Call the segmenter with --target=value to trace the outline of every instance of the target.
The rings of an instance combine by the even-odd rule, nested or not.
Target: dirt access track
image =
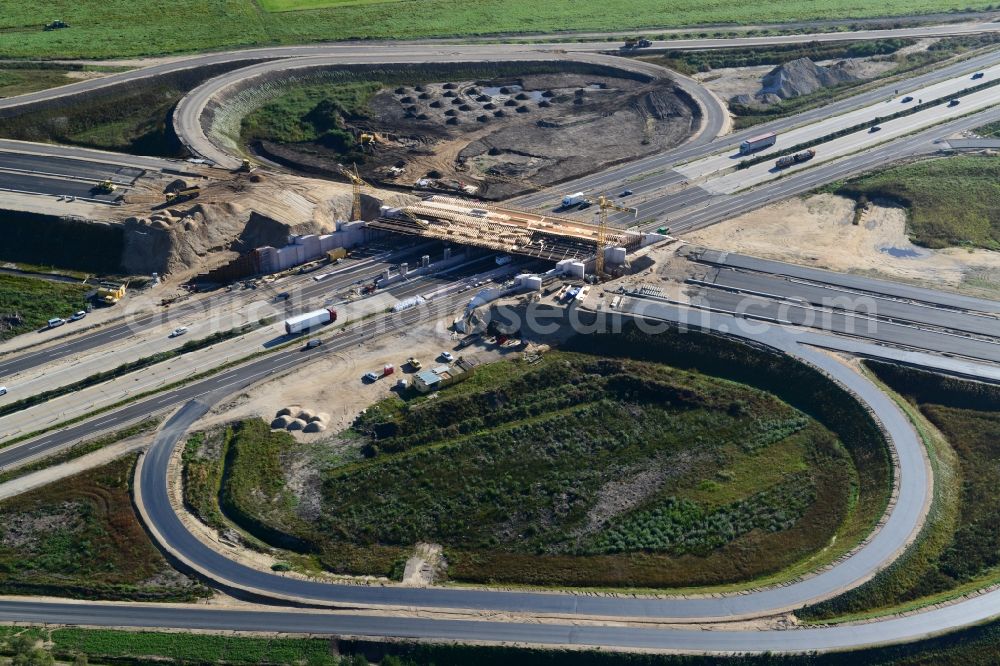
[[[488,199],[502,199],[536,185],[545,186],[592,172],[616,162],[628,161],[677,146],[698,129],[698,107],[667,77],[641,81],[631,77],[566,72],[502,76],[487,80],[448,81],[383,90],[371,98],[368,117],[348,120],[345,127],[357,136],[369,132],[378,137],[359,169],[369,182],[450,191],[463,191]],[[262,142],[253,146],[267,157],[298,170],[335,172],[342,155],[316,142],[286,145]]]

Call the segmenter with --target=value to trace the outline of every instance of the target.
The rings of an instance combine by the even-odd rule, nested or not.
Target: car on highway
[[[957,106],[960,102],[961,101],[957,99],[953,99],[948,102],[948,107],[952,107]]]
[[[441,353],[440,357],[444,360],[448,362],[452,362],[454,360],[454,356],[449,352],[445,351]]]
[[[7,394],[8,390],[5,386],[0,386],[0,396],[5,395]]]
[[[47,320],[47,328],[52,329],[61,326],[67,322],[64,319],[57,317]]]
[[[317,275],[313,277],[313,280],[318,282],[323,280],[330,276],[329,272],[328,274],[323,274]]]
[[[974,80],[980,79],[984,77],[984,73],[982,72],[977,72],[973,74],[971,78]]]
[[[869,129],[869,133],[874,133],[882,130],[881,126],[876,125],[874,126],[873,126]]]
[[[281,301],[285,301],[289,299],[290,297],[290,293],[286,291],[287,292],[281,292],[276,295],[276,300]]]
[[[906,96],[902,98],[901,102],[903,103],[907,103],[912,102],[914,98],[911,96]]]
[[[626,189],[621,192],[619,196],[621,197],[625,197],[629,196],[633,194],[633,191],[630,189]]]
[[[305,344],[304,350],[314,349],[314,348],[318,347],[323,344],[322,339],[316,338],[310,340]]]
[[[77,321],[83,319],[88,314],[84,311],[78,311],[69,317],[68,321]]]
[[[173,338],[174,337],[178,337],[188,332],[188,328],[183,326],[174,329],[170,334],[169,337]]]

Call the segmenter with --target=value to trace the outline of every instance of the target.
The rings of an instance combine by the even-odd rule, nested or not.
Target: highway
[[[740,258],[720,255],[707,264],[710,279],[692,287],[709,307],[723,311],[698,314],[709,328],[752,339],[818,367],[853,392],[878,415],[891,440],[898,466],[897,500],[881,526],[862,547],[829,568],[783,586],[736,595],[687,598],[634,598],[450,588],[412,588],[323,584],[248,568],[211,550],[183,527],[167,498],[167,469],[171,452],[185,433],[216,401],[246,385],[420,321],[428,312],[419,308],[351,327],[314,351],[283,350],[174,390],[164,392],[17,446],[0,450],[0,468],[90,437],[94,432],[180,407],[161,430],[137,472],[137,501],[148,527],[162,545],[188,566],[220,584],[272,599],[331,606],[482,610],[573,618],[589,617],[684,622],[737,619],[790,611],[857,585],[894,560],[921,528],[930,496],[930,477],[921,442],[900,409],[864,377],[779,326],[744,333],[746,320],[724,312],[751,303],[759,317],[804,323],[812,306],[789,299],[819,300],[847,286],[810,277],[801,287],[764,269],[727,264]],[[674,629],[597,625],[452,620],[375,616],[357,612],[249,611],[116,604],[0,601],[0,619],[124,626],[232,629],[323,633],[665,649],[704,652],[825,650],[907,640],[992,617],[1000,607],[1000,592],[992,592],[957,604],[872,624],[782,631]],[[177,111],[179,133],[196,142],[207,100],[250,74],[347,62],[417,62],[430,60],[567,58],[559,50],[574,52],[573,59],[604,60],[585,45],[532,45],[398,46],[390,55],[382,45],[323,45],[208,55],[157,67],[169,68],[252,58],[305,56],[293,62],[268,62],[217,77],[191,92]],[[1000,114],[995,108],[972,118],[959,118],[881,146],[810,168],[744,193],[714,196],[700,187],[689,187],[644,203],[641,219],[683,216],[682,229],[695,228],[895,158],[934,151],[933,140],[954,129],[974,126]],[[986,318],[964,312],[929,312],[945,305],[926,293],[921,303],[879,297],[888,315],[870,340],[1000,361],[995,343],[951,332],[992,335]],[[713,123],[721,122],[708,105],[702,134],[688,146],[560,186],[567,190],[604,187],[644,176],[633,189],[654,194],[685,179],[670,168],[680,160],[709,155],[740,140],[737,134],[711,144]],[[155,67],[47,91],[0,102],[1,109],[152,76]],[[68,343],[79,353],[128,335],[128,323]],[[0,362],[0,374],[46,363],[60,346]],[[669,304],[641,303],[645,315],[674,321],[690,314]],[[1000,53],[951,67],[953,77],[1000,61]],[[833,104],[781,122],[790,127],[840,111]],[[881,91],[875,90],[844,101],[841,110],[857,109]],[[452,311],[468,296],[456,293],[440,298],[440,312]],[[847,316],[835,311],[830,318],[832,332],[847,332]],[[906,85],[936,85],[945,70],[911,80]],[[214,158],[222,165],[233,158],[213,144]],[[553,192],[532,195],[541,206]],[[725,266],[741,269],[746,277],[735,278]]]

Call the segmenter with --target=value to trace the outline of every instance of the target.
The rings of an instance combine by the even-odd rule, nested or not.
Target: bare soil
[[[624,78],[566,73],[529,75],[495,80],[439,83],[381,91],[370,100],[371,117],[348,125],[357,132],[376,132],[380,140],[361,170],[368,181],[407,187],[428,176],[438,182],[433,185],[447,190],[482,185],[488,171],[501,176],[476,192],[477,196],[494,199],[507,197],[535,185],[543,186],[595,171],[611,163],[630,160],[679,145],[698,128],[692,104],[667,78],[644,82]],[[279,146],[267,144],[262,147],[293,166],[297,164],[309,171],[334,170],[338,154],[315,143]]]

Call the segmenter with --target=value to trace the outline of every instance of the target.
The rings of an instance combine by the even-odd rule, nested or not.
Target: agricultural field
[[[947,487],[936,493],[936,507],[929,525],[917,547],[868,584],[806,612],[806,616],[826,619],[845,614],[859,614],[902,605],[907,608],[924,605],[967,591],[995,584],[1000,563],[1000,536],[996,529],[996,517],[1000,512],[1000,499],[995,491],[1000,484],[1000,472],[994,463],[1000,451],[1000,415],[995,408],[1000,402],[1000,389],[994,386],[948,378],[930,373],[882,363],[867,362],[875,375],[903,397],[917,412],[923,423],[920,430],[942,437],[954,460],[943,470],[939,462],[935,479]]]
[[[86,285],[69,282],[58,282],[43,279],[0,274],[0,340],[43,327],[51,317],[66,317],[85,307],[86,303],[85,295],[92,289]]]
[[[977,247],[995,250],[1000,249],[1000,158],[983,156],[958,156],[929,160],[893,167],[850,181],[835,188],[836,193],[852,197],[884,198],[900,203],[908,209],[908,232],[913,242],[931,248],[956,246]]]
[[[124,599],[148,601],[192,601],[207,594],[204,587],[172,569],[149,539],[133,509],[130,496],[130,481],[136,457],[129,456],[107,465],[15,497],[0,503],[0,592],[7,594],[38,594],[96,599]]]
[[[649,362],[602,359],[585,354],[552,353],[538,367],[508,361],[483,368],[483,374],[440,394],[436,400],[391,398],[369,409],[356,423],[365,459],[340,458],[318,473],[315,484],[303,482],[294,439],[284,431],[273,432],[259,419],[236,424],[223,454],[228,465],[225,475],[198,467],[186,471],[188,502],[211,520],[215,515],[203,506],[218,486],[224,513],[256,537],[274,545],[315,554],[326,568],[343,573],[400,575],[402,564],[418,541],[443,544],[450,579],[479,582],[511,582],[554,585],[673,587],[738,582],[773,573],[803,560],[827,544],[847,518],[856,479],[850,458],[831,431],[776,398],[753,388]],[[206,444],[196,440],[187,447],[190,459]]]
[[[878,17],[983,9],[992,4],[965,0],[891,0],[877,5],[859,0],[766,0],[756,3],[708,3],[686,0],[666,4],[653,0],[608,3],[597,0],[539,3],[526,0],[406,0],[375,2],[360,0],[264,0],[177,0],[166,6],[155,0],[107,0],[101,3],[54,0],[41,7],[36,3],[8,3],[0,19],[0,53],[9,58],[112,58],[263,45],[362,38],[399,39],[446,36],[495,35],[582,30],[602,32],[724,24],[759,24],[808,20]],[[44,32],[41,26],[57,17],[69,24],[69,28]]]

